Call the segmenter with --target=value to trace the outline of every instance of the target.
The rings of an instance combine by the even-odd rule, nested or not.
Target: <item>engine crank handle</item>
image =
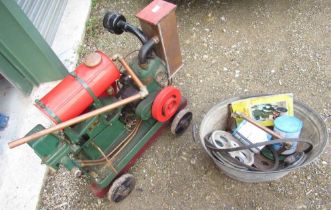
[[[121,56],[117,55],[114,55],[115,59],[119,59],[120,63],[121,63],[137,85],[140,89],[140,92],[134,95],[114,103],[92,111],[69,120],[61,123],[54,126],[33,134],[8,143],[9,148],[11,149],[23,144],[31,141],[41,137],[48,134],[53,133],[60,130],[88,119],[98,115],[109,111],[137,100],[145,98],[149,93],[146,87],[141,81],[131,68]]]
[[[50,134],[63,129],[70,126],[88,119],[106,112],[108,112],[114,109],[132,102],[138,100],[142,98],[142,94],[141,93],[137,93],[137,94],[116,102],[100,108],[87,113],[71,119],[61,123],[49,128],[43,130],[25,137],[18,139],[8,143],[9,148],[11,149],[34,140],[48,134]]]

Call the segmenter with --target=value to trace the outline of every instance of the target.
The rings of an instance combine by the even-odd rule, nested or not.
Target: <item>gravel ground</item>
[[[177,13],[180,39],[185,66],[176,76],[174,82],[189,100],[190,106],[194,113],[194,123],[199,124],[205,112],[216,103],[229,97],[262,93],[293,92],[296,99],[303,101],[320,113],[331,134],[331,0],[225,0],[221,1],[195,0],[173,1],[178,4]],[[278,181],[252,184],[243,183],[230,179],[217,168],[205,153],[200,145],[192,140],[191,132],[187,132],[179,138],[173,138],[169,131],[165,131],[158,140],[143,156],[131,170],[137,180],[136,188],[127,199],[118,204],[111,204],[105,199],[94,199],[88,189],[88,183],[86,178],[77,179],[64,170],[49,174],[42,192],[39,209],[115,209],[331,209],[331,174],[330,145],[318,160],[308,166],[291,173]],[[90,19],[87,25],[87,33],[80,53],[83,55],[97,49],[104,51],[110,56],[116,53],[125,54],[140,47],[138,41],[131,35],[114,36],[102,30],[101,19],[106,10],[117,10],[124,14],[131,23],[139,24],[134,15],[150,1],[131,1],[127,0],[113,1],[94,1]]]

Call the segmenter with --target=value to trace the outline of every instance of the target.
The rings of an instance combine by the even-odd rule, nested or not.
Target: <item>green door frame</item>
[[[29,94],[34,86],[37,86],[42,83],[63,78],[63,77],[69,73],[65,67],[24,13],[14,0],[0,0],[0,73],[17,88],[25,94]]]

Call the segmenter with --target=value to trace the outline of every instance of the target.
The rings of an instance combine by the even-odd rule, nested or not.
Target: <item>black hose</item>
[[[139,64],[146,64],[147,62],[147,58],[154,46],[154,45],[158,43],[159,41],[157,37],[154,37],[152,38],[145,43],[140,49],[138,54],[138,58]]]
[[[119,21],[117,24],[117,26],[121,27],[124,31],[129,32],[133,34],[140,40],[143,45],[149,40],[147,38],[139,28],[135,27],[128,23],[123,21]]]

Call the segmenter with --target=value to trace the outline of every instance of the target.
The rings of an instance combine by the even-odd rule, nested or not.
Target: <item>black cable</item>
[[[308,144],[309,146],[304,152],[306,153],[310,151],[313,147],[312,143],[309,141],[296,138],[284,138],[282,139],[276,139],[268,141],[258,143],[247,145],[231,148],[221,149],[217,148],[213,145],[206,139],[205,138],[205,142],[209,142],[208,147],[206,143],[206,147],[207,146],[210,150],[219,151],[229,152],[236,151],[244,150],[269,145],[281,143],[291,142],[295,143],[298,142],[302,142]]]
[[[306,153],[312,150],[313,146],[312,143],[306,140],[298,139],[291,139],[289,138],[279,139],[268,141],[253,144],[230,148],[217,148],[208,140],[210,135],[206,135],[204,139],[205,143],[205,146],[209,149],[211,153],[217,160],[222,161],[214,154],[217,152],[221,153],[224,158],[230,162],[239,166],[242,166],[250,170],[255,171],[276,171],[279,167],[279,156],[277,152],[272,147],[271,150],[275,162],[274,166],[270,169],[259,169],[245,164],[234,158],[227,153],[229,152],[244,150],[253,148],[257,148],[261,146],[271,145],[273,144],[289,142],[301,142],[305,143],[309,145],[309,147],[302,152]]]

